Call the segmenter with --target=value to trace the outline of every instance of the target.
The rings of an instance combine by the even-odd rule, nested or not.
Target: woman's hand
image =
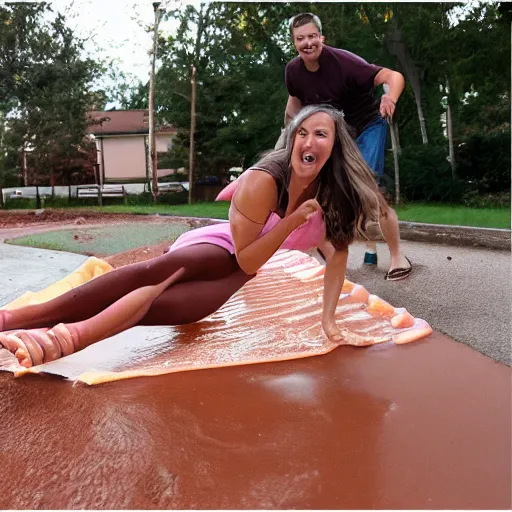
[[[343,338],[342,337],[341,331],[337,325],[334,319],[322,322],[322,327],[326,336],[330,341],[337,342],[341,342]]]
[[[294,217],[290,215],[282,219],[271,229],[261,236],[261,232],[270,215],[277,208],[277,186],[274,178],[269,173],[249,169],[242,175],[243,181],[241,181],[232,200],[229,216],[231,231],[235,247],[235,251],[238,263],[242,270],[248,275],[254,275],[263,264],[267,262],[296,227],[305,221],[301,219],[314,209],[314,207],[304,207],[303,215]]]
[[[326,270],[324,276],[324,287],[323,302],[322,325],[324,331],[328,339],[335,342],[342,342],[342,337],[341,332],[337,325],[335,320],[336,310],[344,281],[348,255],[348,247],[343,250],[336,250],[331,246],[329,251],[329,244],[325,244],[325,253],[327,257]]]
[[[290,215],[297,227],[308,221],[315,213],[322,210],[320,205],[316,199],[309,199],[303,203],[292,213]]]

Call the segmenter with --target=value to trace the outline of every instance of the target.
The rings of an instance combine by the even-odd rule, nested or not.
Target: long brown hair
[[[331,155],[320,171],[317,199],[323,210],[326,227],[327,238],[336,248],[341,249],[350,244],[359,233],[366,238],[365,227],[368,220],[378,221],[381,210],[385,209],[386,203],[377,186],[373,173],[362,156],[356,144],[349,134],[341,112],[327,105],[306,106],[295,116],[287,128],[287,144],[285,149],[270,152],[251,168],[264,170],[271,174],[276,180],[280,197],[280,204],[283,196],[288,191],[291,175],[291,155],[296,133],[300,125],[309,117],[320,112],[327,113],[333,119],[335,127],[335,139]]]

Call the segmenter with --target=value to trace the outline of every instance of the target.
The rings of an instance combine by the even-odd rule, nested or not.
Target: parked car
[[[220,181],[218,177],[216,176],[205,176],[205,177],[196,181],[197,186],[198,185],[219,185]]]
[[[158,188],[159,192],[166,193],[174,193],[185,192],[188,190],[187,189],[182,182],[169,182],[167,183],[160,183],[158,184]]]
[[[22,191],[17,189],[9,196],[11,200],[12,199],[21,198],[23,197],[23,195]]]

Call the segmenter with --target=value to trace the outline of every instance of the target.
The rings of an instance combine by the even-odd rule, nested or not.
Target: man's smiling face
[[[306,65],[316,63],[320,56],[322,50],[324,38],[315,24],[312,22],[305,25],[293,29],[293,39],[294,45],[299,55],[303,60]]]

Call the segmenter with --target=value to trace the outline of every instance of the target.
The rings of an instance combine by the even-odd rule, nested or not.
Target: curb
[[[483,228],[437,224],[431,224],[403,221],[399,221],[400,233],[401,240],[435,243],[435,244],[472,247],[478,247],[497,250],[511,251],[511,230],[506,229]],[[159,213],[134,213],[133,215],[149,216],[172,217],[182,219],[193,227],[197,227],[219,223],[229,222],[227,220],[214,218],[179,216],[173,214]],[[377,240],[383,241],[382,236],[376,236]],[[28,210],[20,210],[25,212]]]
[[[428,224],[402,221],[399,221],[401,240],[428,242],[439,244],[472,247],[479,247],[500,250],[511,251],[511,230],[505,229],[480,228],[461,226]]]
[[[436,243],[436,244],[447,245],[473,247],[478,247],[490,249],[511,251],[511,230],[504,229],[482,228],[438,224],[429,224],[404,221],[399,221],[400,233],[401,240]],[[206,225],[218,223],[229,222],[226,220],[209,218],[179,217],[190,223],[195,223],[198,225]],[[173,216],[165,214],[157,214],[164,216]],[[384,241],[381,235],[378,239]]]

